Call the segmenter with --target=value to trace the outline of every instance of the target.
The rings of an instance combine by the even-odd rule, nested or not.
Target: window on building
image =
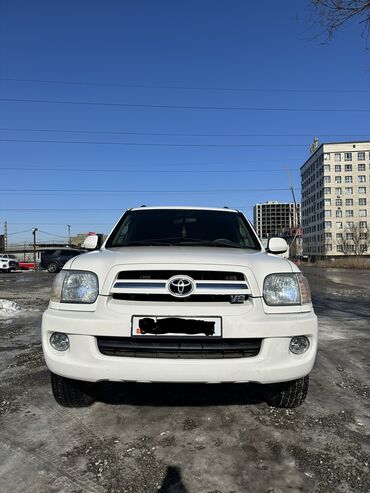
[[[334,155],[334,159],[336,162],[340,162],[341,160],[341,153],[335,153]]]
[[[342,217],[342,210],[338,209],[340,210],[336,210],[336,217]]]
[[[335,195],[340,196],[338,195],[342,195],[342,188],[335,188]]]
[[[331,181],[331,177],[329,176],[324,176],[324,183],[330,183]]]
[[[342,182],[342,180],[341,176],[335,176],[335,183],[339,183],[338,184]]]
[[[346,210],[345,212],[345,216],[348,217],[353,217],[354,215],[354,214],[353,210]]]
[[[358,160],[365,160],[365,152],[360,151],[359,153],[358,151]]]
[[[367,229],[367,221],[359,221],[359,227],[362,229]]]
[[[363,253],[368,251],[368,246],[365,244],[360,244],[360,251]]]
[[[324,205],[327,206],[331,206],[331,200],[330,198],[326,198],[324,201]]]
[[[346,199],[345,201],[345,205],[348,206],[352,206],[353,204],[353,199]]]
[[[335,165],[335,172],[341,172],[341,165]]]
[[[331,210],[325,210],[325,217],[331,217],[332,213]]]
[[[343,235],[342,233],[336,233],[336,239],[340,239],[338,240],[342,239]]]
[[[358,201],[359,205],[365,206],[366,204],[367,206],[367,199],[365,198],[359,198],[359,203]]]
[[[367,215],[367,210],[365,209],[360,209],[359,212],[359,217],[366,217]]]
[[[345,167],[344,171],[347,172],[352,172],[352,164],[346,164]]]
[[[350,228],[349,229],[354,227],[354,222],[352,221],[347,221],[346,224],[346,228]]]
[[[332,239],[332,233],[330,232],[326,232],[325,235],[325,239]]]
[[[366,176],[364,175],[360,175],[358,176],[358,180],[361,184],[362,183],[366,182]]]
[[[352,152],[348,152],[344,153],[344,160],[347,161],[352,161]]]
[[[366,240],[367,238],[367,232],[360,232],[359,237],[360,240]]]
[[[332,244],[330,243],[328,243],[324,246],[326,247],[326,251],[332,251]]]
[[[345,187],[345,194],[348,195],[352,195],[353,193],[353,188],[351,187]]]
[[[338,206],[342,206],[342,199],[336,199],[335,205]]]
[[[359,163],[358,166],[358,171],[364,171],[366,170],[366,166],[365,163]]]
[[[346,239],[349,240],[353,240],[354,234],[351,232],[347,232],[346,235]]]
[[[323,156],[324,161],[326,161],[330,160],[330,153],[324,153]]]
[[[366,194],[366,187],[358,187],[358,193],[361,194]]]
[[[331,194],[331,187],[324,187],[324,193],[325,195],[330,194]]]
[[[325,221],[324,224],[324,228],[331,228],[332,226],[332,222],[330,221]]]
[[[330,172],[330,166],[331,165],[328,164],[324,165],[324,172]]]
[[[345,176],[345,183],[352,183],[353,181],[353,180],[352,176]]]
[[[343,223],[341,222],[336,222],[336,229],[343,229]]]
[[[336,246],[337,252],[343,252],[343,245],[338,245]]]

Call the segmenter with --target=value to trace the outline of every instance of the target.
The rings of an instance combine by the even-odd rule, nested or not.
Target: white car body
[[[18,269],[19,265],[17,260],[12,256],[5,254],[4,255],[0,255],[0,271],[4,271],[11,272],[9,271],[14,270]]]
[[[317,350],[317,321],[311,302],[295,306],[268,306],[262,297],[265,277],[273,273],[300,273],[298,267],[287,259],[268,253],[261,247],[261,252],[243,249],[182,246],[151,246],[107,248],[105,243],[100,250],[81,255],[69,261],[62,269],[95,272],[99,282],[99,295],[94,303],[85,305],[52,301],[43,316],[42,327],[42,340],[45,359],[48,367],[55,375],[88,382],[112,381],[169,382],[256,382],[264,384],[290,381],[308,375],[313,367]],[[188,319],[216,319],[222,323],[222,339],[261,339],[259,353],[251,357],[217,358],[192,358],[121,356],[103,354],[99,349],[98,341],[100,337],[121,338],[132,338],[133,322],[138,317],[176,317]],[[141,280],[134,282],[120,282],[119,275],[128,271],[197,271],[218,272],[235,272],[243,274],[245,281],[195,281],[195,294],[214,295],[225,289],[226,294],[245,294],[245,303],[233,304],[227,301],[214,302],[184,301],[175,299],[171,301],[123,300],[118,296],[139,293],[169,296],[167,281],[152,288],[151,284]],[[304,335],[309,339],[309,349],[303,354],[294,354],[288,349],[292,337]],[[55,332],[66,333],[71,344],[67,351],[57,351],[51,346],[50,337]]]

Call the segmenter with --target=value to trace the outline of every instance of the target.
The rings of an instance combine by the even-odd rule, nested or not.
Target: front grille
[[[178,298],[171,295],[161,294],[148,294],[136,293],[132,294],[128,293],[113,293],[113,299],[129,301],[171,302],[199,302],[201,303],[208,302],[212,303],[217,302],[231,303],[231,295],[191,295],[185,298]],[[245,300],[248,298],[245,296]]]
[[[167,280],[176,275],[185,275],[195,280],[224,281],[245,281],[245,276],[241,272],[205,271],[171,270],[146,270],[140,271],[121,271],[116,279],[154,280]]]
[[[110,337],[103,337],[97,337],[97,342],[99,350],[102,354],[109,356],[115,356],[145,358],[199,359],[216,359],[239,358],[253,357],[258,355],[261,347],[262,339],[239,339],[185,338],[171,338],[147,337],[141,336],[140,338]]]

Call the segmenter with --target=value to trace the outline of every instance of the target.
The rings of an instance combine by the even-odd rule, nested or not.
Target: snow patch
[[[4,299],[0,299],[0,317],[8,317],[8,316],[13,314],[18,313],[22,310],[21,306],[15,302],[8,300]]]

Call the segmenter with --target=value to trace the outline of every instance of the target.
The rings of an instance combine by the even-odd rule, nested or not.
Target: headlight
[[[299,305],[311,302],[310,290],[306,278],[301,273],[293,274],[271,274],[265,278],[263,290],[263,297],[267,305],[274,306]]]
[[[91,304],[95,302],[97,298],[99,289],[97,276],[93,272],[72,270],[70,271],[62,271],[55,278],[53,286],[53,294],[51,300],[66,303],[78,303]]]

